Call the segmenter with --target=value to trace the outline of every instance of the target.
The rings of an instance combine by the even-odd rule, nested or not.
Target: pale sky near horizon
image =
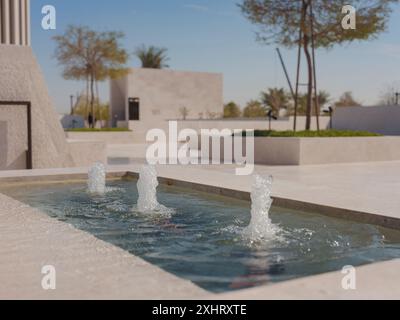
[[[261,91],[269,87],[288,87],[273,45],[268,46],[258,43],[255,38],[256,27],[251,24],[242,16],[237,4],[240,0],[118,0],[111,1],[98,0],[34,0],[31,5],[32,25],[32,46],[42,68],[52,97],[59,113],[69,112],[69,96],[84,89],[84,83],[64,80],[61,75],[62,69],[53,58],[55,46],[52,37],[63,32],[69,24],[86,25],[94,29],[104,31],[122,31],[126,34],[122,45],[131,53],[142,44],[159,46],[168,48],[170,69],[193,71],[219,72],[224,74],[224,100],[237,102],[243,106],[247,101],[258,98]],[[400,6],[398,5],[391,17],[389,29],[375,41],[354,43],[343,47],[336,47],[329,51],[317,50],[319,88],[328,91],[334,99],[346,91],[352,91],[356,99],[369,106],[377,103],[385,86],[395,83],[400,88]],[[57,10],[57,30],[46,31],[41,28],[41,8],[45,5],[53,5]],[[295,75],[296,50],[282,50],[293,82]],[[100,86],[102,99],[108,100],[108,83],[104,83]],[[140,66],[139,61],[132,55],[128,66],[136,67]],[[302,80],[305,82],[305,72]]]

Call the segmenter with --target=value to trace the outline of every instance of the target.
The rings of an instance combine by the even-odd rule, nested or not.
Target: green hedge
[[[129,132],[132,131],[126,128],[104,128],[100,129],[84,128],[77,128],[75,129],[67,129],[66,132],[89,132],[87,133],[94,132]]]
[[[255,137],[327,137],[325,138],[334,137],[373,137],[382,136],[382,135],[369,132],[361,131],[337,130],[331,130],[311,131],[300,131],[296,132],[290,131],[277,131],[259,130],[255,130]]]

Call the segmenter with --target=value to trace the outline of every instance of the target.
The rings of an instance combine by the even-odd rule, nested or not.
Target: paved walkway
[[[385,162],[329,165],[294,167],[278,167],[256,166],[256,173],[269,174],[274,175],[274,196],[281,197],[335,207],[393,217],[400,218],[400,162]],[[207,167],[207,170],[222,172],[233,175],[233,168],[215,167]],[[243,181],[247,179],[238,179]]]

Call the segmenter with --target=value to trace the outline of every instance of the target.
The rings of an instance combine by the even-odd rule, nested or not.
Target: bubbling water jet
[[[142,213],[155,213],[170,216],[173,210],[166,207],[160,204],[157,199],[157,188],[159,184],[157,177],[157,172],[155,167],[150,165],[145,165],[140,169],[139,174],[139,179],[137,185],[139,196],[137,206],[137,210]]]
[[[267,240],[271,240],[276,239],[278,231],[280,230],[278,226],[272,223],[269,214],[273,201],[271,197],[273,180],[272,176],[265,177],[258,175],[254,175],[251,193],[251,199],[252,203],[251,212],[251,220],[249,226],[242,231],[242,235],[252,241]]]
[[[105,167],[101,162],[97,162],[89,169],[88,176],[88,192],[91,194],[103,195],[106,191],[106,174]]]

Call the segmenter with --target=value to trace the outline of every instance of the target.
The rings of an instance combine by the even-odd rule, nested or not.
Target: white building
[[[121,79],[111,81],[110,88],[110,116],[113,121],[113,125],[128,127],[136,134],[144,138],[148,130],[154,128],[167,129],[168,120],[209,118],[223,115],[223,78],[222,74],[191,72],[151,69],[130,69],[129,74]]]

